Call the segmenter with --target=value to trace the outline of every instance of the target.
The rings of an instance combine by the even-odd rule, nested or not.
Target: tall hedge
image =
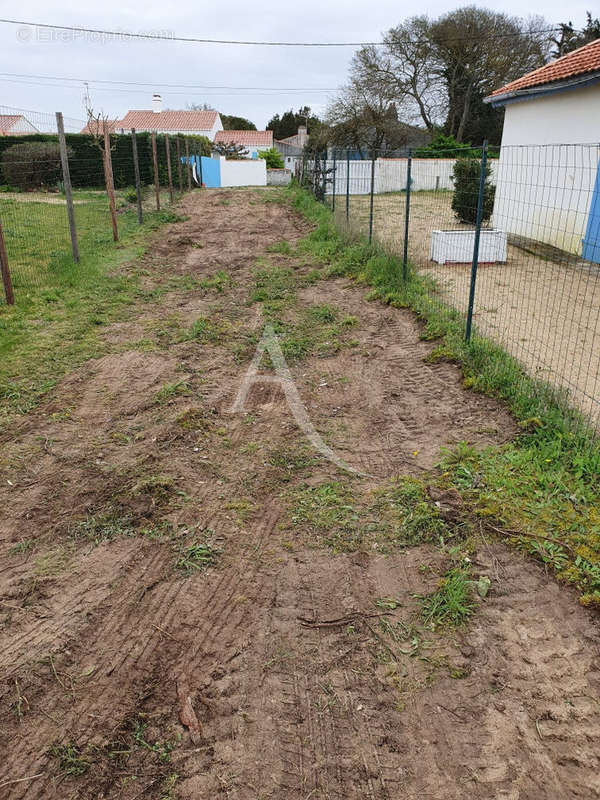
[[[453,168],[454,191],[451,206],[459,220],[464,223],[475,224],[476,222],[480,182],[481,163],[477,158],[457,158]],[[491,171],[490,164],[487,162],[483,196],[482,215],[483,223],[489,219],[493,211],[495,187],[490,181]]]
[[[98,188],[104,186],[104,176],[101,151],[90,134],[66,134],[66,140],[69,151],[69,161],[71,180],[74,187],[81,188]],[[135,181],[130,134],[111,134],[113,171],[116,189],[133,185]],[[141,180],[145,185],[153,182],[151,133],[136,133]],[[0,161],[5,150],[14,145],[32,142],[57,143],[58,137],[52,134],[33,134],[24,136],[10,136],[0,137]],[[157,137],[157,148],[160,183],[167,184],[167,167],[164,135],[160,134]],[[190,153],[211,156],[211,142],[204,136],[189,136]],[[178,179],[176,145],[176,135],[169,135],[171,160],[173,179],[176,185]],[[181,155],[185,155],[183,136],[181,142]],[[1,180],[9,182],[5,177]]]

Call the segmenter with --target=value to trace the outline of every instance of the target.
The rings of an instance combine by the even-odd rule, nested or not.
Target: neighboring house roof
[[[37,131],[37,130],[27,119],[24,115],[4,115],[0,114],[0,135],[11,135],[29,133]],[[22,124],[23,122],[33,130],[18,130],[18,126]]]
[[[269,148],[273,148],[273,132],[270,130],[259,131],[237,130],[224,130],[218,132],[215,137],[215,143],[220,144],[224,144],[232,142],[239,145],[248,146],[253,146]]]
[[[516,97],[542,93],[583,84],[600,78],[600,38],[521,77],[494,91],[485,101],[493,103],[505,102],[510,99]]]
[[[95,121],[90,122],[79,132],[82,134],[97,134],[103,132],[103,122],[94,120]],[[107,120],[108,123],[109,133],[114,133],[117,126],[118,120]]]
[[[211,131],[218,118],[218,112],[214,111],[163,111],[157,112],[150,110],[129,110],[123,119],[115,123],[116,129],[129,130],[133,128],[137,130],[178,131]]]

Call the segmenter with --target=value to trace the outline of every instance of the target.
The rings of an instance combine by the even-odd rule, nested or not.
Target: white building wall
[[[221,187],[247,186],[267,186],[267,181],[266,162],[262,159],[227,160],[224,156],[220,156]]]
[[[214,141],[216,134],[220,131],[224,130],[222,122],[219,113],[217,116],[211,130],[205,134],[212,141]]]
[[[508,104],[506,108],[493,221],[495,227],[513,234],[544,242],[575,254],[581,253],[600,156],[600,84],[584,88],[567,90],[537,98]]]

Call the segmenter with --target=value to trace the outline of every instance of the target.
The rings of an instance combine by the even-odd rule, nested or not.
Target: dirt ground
[[[343,279],[331,279],[293,247],[310,228],[270,190],[209,190],[184,198],[185,220],[160,231],[142,263],[147,286],[177,285],[154,304],[132,308],[129,319],[106,327],[111,352],[66,375],[40,408],[21,419],[13,435],[2,442],[0,493],[0,796],[8,798],[153,798],[264,800],[463,800],[547,800],[600,797],[600,633],[597,620],[534,562],[496,542],[483,542],[470,557],[474,577],[489,576],[492,587],[466,626],[452,630],[423,624],[419,597],[434,591],[449,564],[451,543],[393,543],[383,536],[389,506],[387,488],[434,467],[442,447],[461,442],[500,444],[515,434],[515,423],[497,402],[466,391],[454,365],[423,363],[432,346],[419,340],[419,327],[410,313],[366,301],[368,291]],[[344,473],[309,447],[291,415],[282,387],[266,378],[252,386],[243,411],[231,411],[266,320],[278,311],[282,328],[327,315],[340,321],[299,358],[289,354],[290,370],[310,418],[325,442],[364,477]],[[331,545],[331,534],[353,532],[364,519],[363,538],[354,546]],[[321,518],[320,497],[341,497],[335,518]]]
[[[583,263],[558,263],[509,244],[507,263],[481,265],[478,273],[474,319],[479,332],[499,342],[526,367],[531,374],[555,385],[568,393],[571,402],[588,416],[595,425],[600,426],[600,267]],[[436,279],[441,287],[442,297],[465,314],[468,306],[471,264],[440,265],[430,261],[431,231],[460,228],[451,209],[452,192],[416,192],[412,195],[409,234],[409,256],[422,272]],[[403,248],[405,203],[404,195],[383,195],[374,199],[374,236],[398,253]],[[368,198],[354,196],[351,200],[351,220],[363,230],[368,230]],[[339,214],[345,214],[344,202]]]

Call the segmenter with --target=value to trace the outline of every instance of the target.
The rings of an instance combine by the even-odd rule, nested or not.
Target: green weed
[[[442,580],[438,589],[431,594],[421,599],[422,614],[424,623],[434,628],[442,626],[458,626],[462,624],[474,613],[475,609],[470,578],[468,572],[461,568],[456,568],[449,571]]]

